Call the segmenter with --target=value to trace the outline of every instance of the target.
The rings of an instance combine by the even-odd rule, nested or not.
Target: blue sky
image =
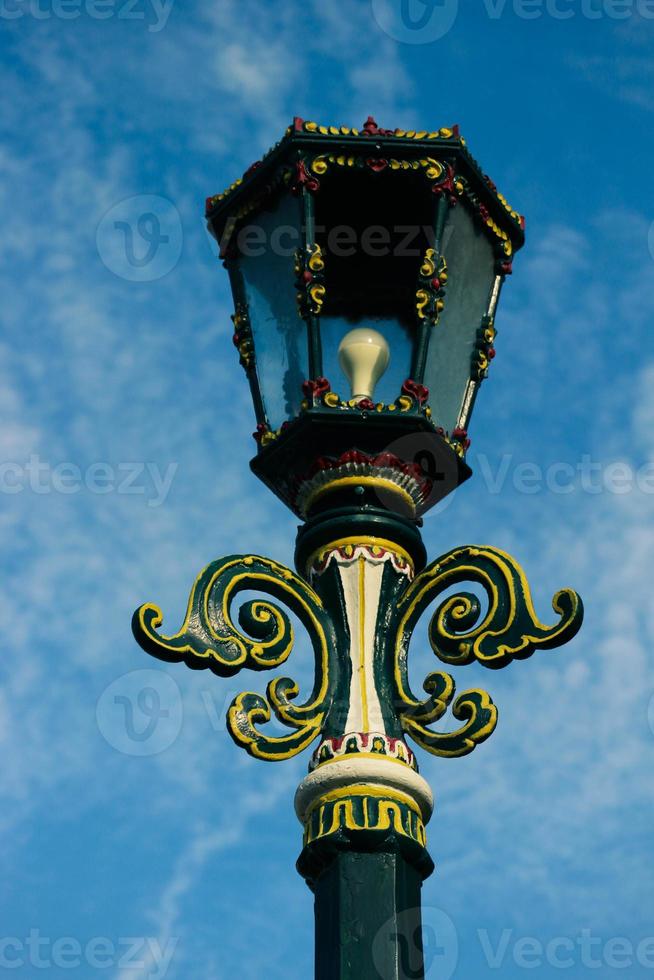
[[[489,543],[511,551],[526,567],[542,618],[556,589],[571,584],[586,600],[586,626],[572,644],[495,674],[467,668],[458,683],[484,683],[501,710],[498,731],[473,756],[462,760],[419,759],[438,799],[429,839],[438,872],[424,884],[425,921],[442,948],[427,959],[429,980],[562,975],[636,978],[654,970],[651,861],[654,733],[651,576],[654,547],[654,428],[652,124],[654,19],[646,2],[452,0],[406,11],[424,30],[409,30],[387,0],[173,2],[169,5],[2,2],[1,282],[0,410],[3,669],[0,702],[1,953],[25,976],[66,976],[187,980],[306,980],[313,974],[311,897],[293,867],[301,841],[291,799],[308,760],[276,765],[253,761],[231,743],[221,719],[234,693],[266,681],[246,676],[226,681],[151,661],[134,645],[128,624],[135,605],[156,600],[176,627],[196,572],[216,556],[250,550],[290,563],[296,521],[248,472],[254,419],[232,342],[227,281],[203,227],[203,199],[225,187],[278,138],[293,116],[359,126],[371,112],[382,127],[431,128],[459,122],[473,152],[527,221],[527,242],[500,304],[496,357],[471,427],[473,479],[425,523],[425,542],[433,558],[457,544]],[[152,207],[168,240],[140,273],[125,260],[125,238],[104,234],[116,219],[129,224]],[[136,730],[146,731],[157,697],[168,714],[144,742],[129,738],[127,704]],[[298,645],[296,674],[308,676],[304,646]]]

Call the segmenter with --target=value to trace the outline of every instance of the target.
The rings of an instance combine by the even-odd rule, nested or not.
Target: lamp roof
[[[332,165],[350,167],[367,167],[372,173],[387,169],[410,172],[424,167],[441,193],[444,184],[452,184],[446,188],[452,197],[465,195],[479,212],[493,235],[510,241],[515,253],[524,243],[524,218],[507,201],[471,154],[457,126],[430,131],[380,129],[373,117],[368,117],[362,128],[326,126],[296,117],[280,141],[271,148],[263,158],[250,166],[242,176],[223,192],[206,199],[206,214],[211,232],[220,239],[228,222],[237,223],[265,206],[268,198],[276,191],[285,186],[297,193],[305,186],[310,192],[318,189],[321,175]],[[433,165],[443,170],[435,178],[429,168]]]

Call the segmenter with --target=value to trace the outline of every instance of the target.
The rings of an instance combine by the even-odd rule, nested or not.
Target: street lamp
[[[428,564],[420,533],[421,515],[472,474],[465,461],[471,411],[494,354],[495,316],[501,288],[524,237],[524,223],[472,158],[457,128],[421,132],[380,129],[371,117],[361,129],[326,127],[296,118],[280,142],[223,194],[207,199],[207,219],[229,273],[234,300],[234,339],[252,391],[258,449],[251,468],[302,521],[296,543],[296,573],[268,558],[236,555],[210,563],[193,586],[184,623],[176,635],[161,634],[162,612],[150,603],[135,612],[133,630],[142,648],[158,658],[229,677],[244,668],[269,671],[286,663],[293,645],[293,630],[286,612],[270,600],[245,600],[233,621],[233,604],[241,592],[257,590],[285,604],[307,630],[315,655],[314,688],[303,696],[292,678],[275,676],[263,694],[246,692],[233,699],[227,725],[235,741],[258,759],[288,759],[318,741],[294,802],[305,836],[297,867],[315,893],[317,979],[332,980],[403,979],[402,933],[419,934],[421,883],[433,869],[424,831],[433,809],[432,793],[405,738],[439,757],[467,755],[494,731],[498,712],[487,692],[471,689],[455,697],[454,679],[443,670],[429,673],[420,698],[409,684],[407,660],[410,639],[421,614],[435,598],[441,600],[428,625],[434,655],[447,665],[499,667],[567,642],[581,626],[582,602],[570,588],[559,591],[552,602],[559,621],[552,627],[538,621],[524,574],[513,558],[490,546],[459,547]],[[431,727],[450,710],[459,727],[447,732]],[[484,599],[465,591],[450,593],[461,582],[472,582]],[[274,716],[289,733],[269,734],[265,726]],[[410,975],[423,976],[422,956]]]

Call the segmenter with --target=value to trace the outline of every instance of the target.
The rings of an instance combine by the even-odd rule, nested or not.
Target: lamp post
[[[313,689],[302,695],[293,679],[275,675],[265,693],[240,693],[228,710],[228,728],[236,743],[263,761],[286,760],[316,742],[307,773],[296,793],[295,808],[305,833],[297,868],[315,894],[316,976],[320,980],[400,980],[423,977],[422,953],[409,971],[402,959],[402,934],[419,935],[421,884],[433,869],[424,834],[434,802],[406,736],[437,757],[463,757],[492,734],[498,713],[488,693],[474,689],[455,696],[454,679],[442,669],[427,675],[422,698],[410,688],[407,661],[410,638],[424,610],[441,597],[428,626],[434,656],[447,665],[479,664],[496,669],[567,642],[581,626],[582,604],[569,588],[554,595],[555,626],[538,620],[523,572],[510,556],[488,545],[459,547],[428,564],[420,532],[422,515],[472,474],[465,461],[471,411],[494,354],[495,317],[500,291],[524,238],[524,224],[472,158],[457,128],[422,133],[380,129],[371,117],[361,129],[326,127],[296,119],[278,144],[225,193],[207,200],[208,227],[219,243],[234,295],[234,341],[251,388],[257,427],[253,471],[301,520],[295,558],[297,573],[268,558],[236,555],[211,562],[194,584],[184,624],[176,634],[164,635],[160,608],[148,603],[135,612],[133,627],[138,644],[155,657],[228,677],[245,668],[263,672],[283,666],[292,652],[293,628],[285,611],[269,599],[246,600],[234,616],[233,604],[241,592],[256,590],[287,606],[307,631],[316,657]],[[455,721],[448,733],[431,727],[450,710]],[[271,735],[265,727],[273,715],[289,733]],[[472,592],[450,590],[471,581],[484,601]]]

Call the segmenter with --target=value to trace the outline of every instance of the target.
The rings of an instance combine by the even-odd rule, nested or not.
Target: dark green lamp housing
[[[279,143],[223,194],[207,199],[208,228],[220,244],[234,295],[235,343],[250,381],[257,423],[258,453],[251,468],[299,517],[309,517],[320,497],[330,494],[330,504],[347,503],[350,491],[368,495],[410,518],[417,517],[471,475],[465,461],[468,425],[478,388],[494,355],[494,319],[501,286],[524,239],[524,220],[512,210],[471,156],[457,128],[418,132],[379,129],[371,117],[361,130],[321,126],[297,118]]]

